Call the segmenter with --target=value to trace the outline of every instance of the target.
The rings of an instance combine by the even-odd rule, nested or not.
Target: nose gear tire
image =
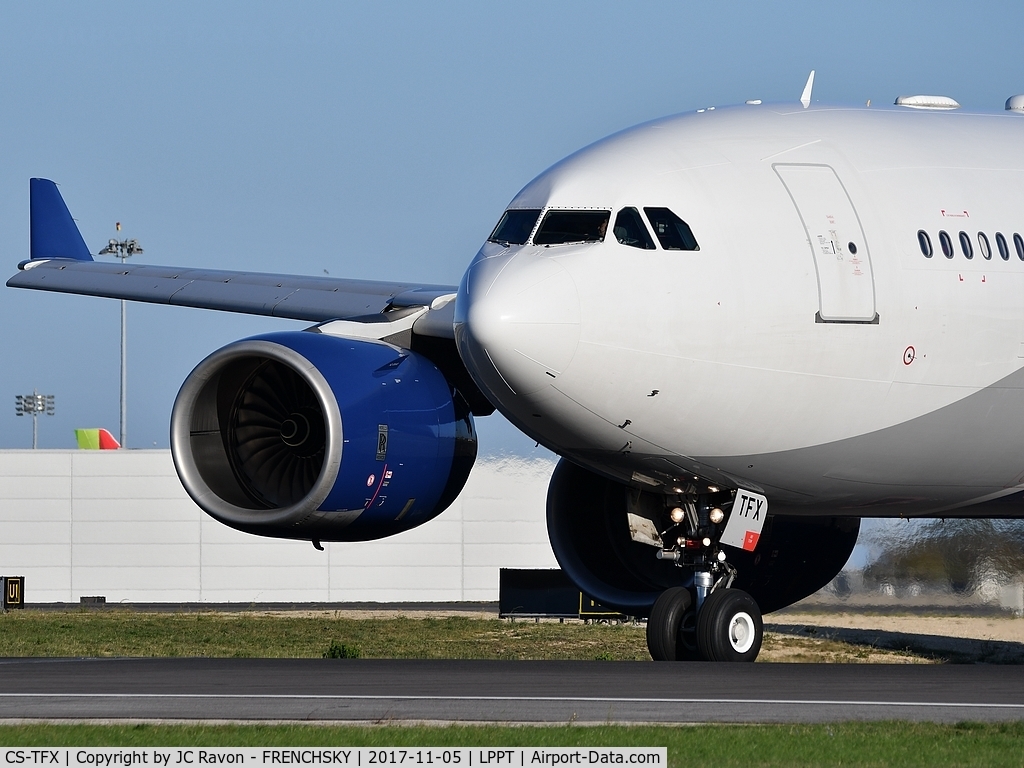
[[[664,591],[656,600],[647,623],[646,635],[649,652],[655,661],[674,661],[695,660],[699,658],[694,629],[694,621],[695,615],[691,607],[692,599],[689,589],[683,587],[674,587]]]
[[[701,657],[710,661],[753,662],[758,654],[763,640],[763,624],[760,610],[755,600],[746,592],[736,589],[718,589],[711,593],[702,606],[697,618],[697,644]]]

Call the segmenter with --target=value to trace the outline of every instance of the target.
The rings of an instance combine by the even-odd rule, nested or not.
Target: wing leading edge
[[[32,289],[270,316],[316,322],[356,318],[405,307],[430,307],[437,299],[455,294],[456,286],[340,279],[144,265],[128,265],[94,262],[54,182],[44,179],[30,180],[31,214],[31,259],[19,265],[20,271],[6,282],[9,287]]]
[[[376,281],[351,280],[144,265],[123,265],[50,257],[44,260],[23,262],[18,273],[6,282],[9,287],[32,289],[270,316],[316,322],[377,314],[392,308],[430,306],[436,299],[456,293],[457,287]]]

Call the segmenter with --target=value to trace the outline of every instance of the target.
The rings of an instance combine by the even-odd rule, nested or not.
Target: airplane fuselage
[[[510,210],[539,210],[537,231],[549,211],[607,211],[613,223],[621,210],[669,209],[688,224],[700,250],[642,248],[620,242],[610,227],[601,240],[551,244],[490,242],[483,246],[464,276],[456,310],[456,337],[468,366],[489,397],[518,428],[560,454],[638,488],[669,490],[693,478],[763,491],[777,513],[892,515],[971,514],[970,505],[1024,489],[1024,240],[1024,162],[1024,115],[884,108],[811,108],[753,105],[676,116],[632,128],[579,151],[535,179],[510,203]]]
[[[618,133],[570,156],[535,179],[513,200],[457,287],[95,263],[53,180],[30,180],[31,257],[7,285],[311,320],[312,329],[254,336],[215,350],[185,378],[171,416],[172,454],[184,487],[197,504],[218,520],[248,533],[312,541],[359,541],[394,535],[436,517],[459,496],[478,452],[474,420],[498,408],[524,432],[563,456],[550,480],[545,515],[554,557],[582,594],[629,616],[647,616],[647,646],[655,660],[753,661],[760,649],[764,614],[799,601],[834,579],[855,547],[862,516],[1024,517],[1024,96],[1010,98],[1004,114],[971,114],[955,110],[809,107],[813,72],[798,107],[752,104],[667,118]],[[956,107],[950,98],[913,97],[911,104]]]

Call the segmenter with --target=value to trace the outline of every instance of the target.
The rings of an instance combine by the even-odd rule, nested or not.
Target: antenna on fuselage
[[[815,71],[812,69],[804,87],[800,100],[801,103],[805,109],[809,107],[811,99]]]

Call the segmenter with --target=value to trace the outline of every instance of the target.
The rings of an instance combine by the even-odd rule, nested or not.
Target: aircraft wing
[[[30,179],[31,259],[20,264],[20,271],[6,283],[10,287],[33,289],[253,314],[317,322],[358,319],[366,323],[381,323],[381,313],[403,308],[426,307],[431,318],[417,319],[417,333],[453,338],[450,322],[457,287],[403,282],[372,281],[99,262],[95,262],[55,184],[48,179]]]
[[[25,261],[19,272],[6,282],[9,287],[23,288],[218,310],[318,322],[375,315],[390,309],[425,306],[430,307],[435,300],[452,296],[458,287],[243,272],[98,262],[64,257]]]
[[[33,177],[30,181],[30,259],[19,264],[19,272],[6,282],[9,287],[49,291],[295,319],[317,323],[321,332],[347,337],[382,340],[412,349],[430,359],[462,394],[475,415],[487,415],[495,409],[472,380],[454,344],[454,315],[456,286],[243,272],[117,263],[96,263],[54,182]]]

